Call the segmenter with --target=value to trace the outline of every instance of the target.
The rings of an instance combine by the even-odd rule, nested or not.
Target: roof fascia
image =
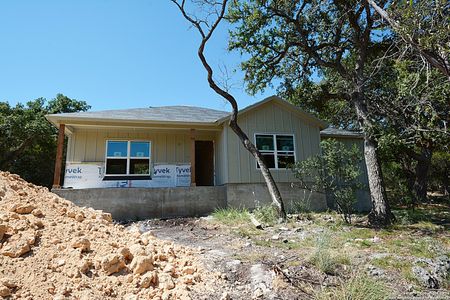
[[[84,126],[89,127],[93,126],[106,127],[135,127],[150,128],[163,127],[169,129],[175,128],[178,129],[190,128],[207,129],[214,130],[216,129],[221,130],[217,123],[211,122],[182,122],[162,121],[130,120],[112,119],[108,119],[73,117],[66,117],[51,115],[45,115],[46,119],[52,123],[55,127],[59,127],[59,124],[63,124],[70,125],[73,127],[80,127]]]

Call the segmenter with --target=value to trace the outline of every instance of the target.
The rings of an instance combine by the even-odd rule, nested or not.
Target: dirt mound
[[[114,224],[110,214],[88,208],[81,208],[41,187],[28,183],[16,175],[0,171],[0,297],[39,299],[105,299],[109,298],[128,299],[190,299],[188,291],[206,288],[205,278],[209,276],[203,271],[192,250],[156,238],[150,233],[140,233],[137,228],[129,230],[120,225]]]

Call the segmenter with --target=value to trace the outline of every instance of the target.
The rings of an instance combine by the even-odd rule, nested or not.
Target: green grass
[[[277,224],[277,218],[274,210],[269,206],[257,209],[253,213],[260,222],[274,226],[265,230],[256,229],[249,219],[249,212],[245,209],[236,209],[232,208],[218,210],[213,214],[215,221],[229,226],[232,233],[239,236],[250,239],[254,245],[276,249],[292,250],[303,262],[307,262],[322,272],[330,274],[340,273],[347,274],[349,268],[341,268],[342,265],[350,265],[352,270],[356,268],[359,261],[357,257],[370,259],[370,253],[385,253],[389,255],[384,258],[370,260],[372,264],[389,272],[394,273],[411,283],[416,285],[417,281],[412,273],[411,265],[415,258],[435,258],[442,255],[450,255],[450,241],[447,234],[445,221],[449,208],[433,207],[428,211],[422,208],[414,210],[404,209],[395,211],[401,221],[385,229],[375,229],[363,226],[363,222],[358,225],[348,225],[341,222],[340,216],[335,213],[309,213],[307,220],[301,215],[292,217],[285,224]],[[289,241],[275,240],[270,238],[282,226],[292,229],[297,228],[310,233],[304,239],[300,239],[294,234],[289,237]],[[357,280],[343,283],[339,289],[332,289],[338,296],[347,297],[355,284],[366,284]],[[324,290],[320,295],[321,299],[351,299],[327,296],[330,290]],[[248,259],[252,261],[260,259],[253,254]],[[371,241],[375,236],[381,238],[378,242]],[[330,217],[334,220],[329,222]]]
[[[355,273],[349,280],[345,282],[340,286],[336,288],[327,288],[323,289],[316,293],[314,298],[318,300],[377,300],[388,299],[389,295],[389,291],[383,283],[379,281],[376,281],[363,273]]]
[[[403,278],[412,283],[417,284],[417,280],[412,272],[412,263],[404,258],[400,257],[388,256],[386,257],[373,259],[372,264],[377,267],[387,270],[392,270],[400,273]]]
[[[249,214],[247,210],[246,209],[236,208],[220,208],[222,209],[217,209],[213,212],[212,216],[213,216],[215,220],[226,225],[237,225],[250,222]]]
[[[333,248],[337,249],[340,248],[337,244],[333,243],[333,238],[327,231],[319,235],[315,243],[315,249],[313,253],[309,259],[309,262],[319,269],[322,272],[328,274],[334,274],[336,271],[338,265],[343,264],[350,265],[351,263],[350,258],[346,255],[342,254],[341,251],[333,250]]]

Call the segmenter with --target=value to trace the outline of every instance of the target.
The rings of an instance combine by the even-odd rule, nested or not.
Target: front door
[[[214,146],[213,141],[195,141],[195,182],[197,186],[214,186]]]

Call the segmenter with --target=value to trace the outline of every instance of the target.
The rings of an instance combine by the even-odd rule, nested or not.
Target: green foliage
[[[433,191],[439,191],[442,195],[446,197],[447,203],[450,204],[450,191],[449,187],[450,179],[450,153],[443,151],[438,151],[433,154],[431,163],[430,178],[430,186]]]
[[[276,211],[273,206],[267,205],[268,206],[264,206],[256,208],[253,212],[254,215],[257,220],[267,225],[273,226],[273,225],[277,223],[278,219],[278,215]]]
[[[361,173],[361,165],[362,159],[360,149],[355,145],[350,148],[344,144],[333,139],[328,139],[321,142],[322,154],[311,157],[306,160],[297,162],[293,167],[294,176],[300,180],[302,188],[312,191],[321,192],[325,193],[335,201],[338,211],[343,214],[343,218],[347,223],[351,223],[351,216],[356,198],[356,191],[364,187],[359,179]]]
[[[375,281],[374,279],[363,273],[354,273],[347,282],[343,283],[340,287],[336,288],[326,288],[322,290],[315,295],[315,299],[320,300],[376,300],[389,299],[389,292],[385,285],[379,281]]]
[[[24,105],[20,103],[13,107],[7,102],[0,102],[0,152],[2,155],[0,158],[0,169],[18,174],[26,180],[39,185],[50,187],[52,183],[54,163],[56,152],[56,141],[57,129],[52,126],[45,118],[46,114],[53,113],[85,111],[91,107],[84,102],[69,98],[59,93],[56,98],[46,103],[45,98],[39,98],[28,102]]]
[[[410,47],[409,42],[413,42],[421,49],[439,59],[448,61],[450,53],[449,17],[450,5],[447,0],[412,0],[408,1],[396,1],[389,7],[389,11],[400,25],[396,30],[397,39],[406,48]]]
[[[289,101],[340,128],[362,129],[367,136],[376,140],[378,153],[385,164],[391,196],[398,202],[411,204],[426,198],[427,175],[431,153],[435,151],[447,152],[450,139],[447,128],[450,119],[448,107],[450,96],[450,81],[437,70],[430,68],[411,48],[397,47],[406,40],[401,36],[406,34],[428,53],[440,56],[442,61],[449,61],[449,44],[448,1],[402,1],[377,3],[388,10],[401,25],[403,32],[395,32],[372,10],[363,9],[364,1],[349,1],[317,0],[309,1],[254,0],[250,1],[231,1],[227,18],[234,26],[230,35],[229,48],[249,56],[240,66],[244,71],[248,91],[253,94],[276,84],[280,94]],[[355,104],[362,100],[368,111],[364,116],[356,113]],[[443,177],[440,182],[448,181],[448,177]]]

